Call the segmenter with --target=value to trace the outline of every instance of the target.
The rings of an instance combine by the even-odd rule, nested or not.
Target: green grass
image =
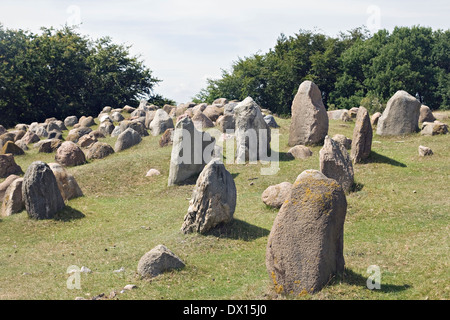
[[[313,156],[305,160],[280,161],[280,171],[274,176],[261,176],[260,170],[264,165],[225,165],[235,178],[238,196],[234,222],[215,230],[208,235],[182,234],[180,230],[194,185],[167,187],[171,147],[159,148],[159,137],[148,136],[135,147],[69,170],[76,178],[86,196],[68,201],[68,207],[53,220],[37,221],[29,219],[26,211],[0,220],[0,299],[72,299],[119,291],[127,284],[136,284],[138,289],[117,295],[117,299],[294,299],[275,295],[265,267],[265,253],[268,236],[277,211],[267,207],[261,202],[261,194],[267,186],[286,181],[293,182],[304,169],[319,169],[319,147],[312,147]],[[415,135],[387,138],[375,135],[370,162],[354,165],[357,190],[347,196],[348,208],[345,225],[344,252],[346,272],[317,294],[295,299],[450,299],[449,236],[450,197],[448,191],[450,168],[450,135],[429,137]],[[151,280],[140,279],[135,271],[140,257],[158,244],[164,244],[186,263],[185,269],[166,273]],[[72,265],[86,266],[94,272],[81,275],[81,289],[67,290],[67,268]],[[24,156],[16,156],[16,162],[25,170],[34,161],[54,162],[54,154],[40,154],[31,148]],[[367,267],[375,264],[381,269],[381,290],[366,289]],[[354,124],[331,120],[329,135],[341,133],[351,138]],[[288,152],[287,140],[290,119],[277,119],[280,127],[280,152]],[[420,144],[431,147],[435,153],[432,157],[420,158],[417,150]],[[149,178],[144,176],[150,168],[157,168],[163,175]],[[101,139],[114,146],[115,138]],[[123,266],[126,272],[113,273]]]

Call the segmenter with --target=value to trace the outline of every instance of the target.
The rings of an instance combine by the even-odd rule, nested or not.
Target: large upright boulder
[[[251,161],[264,160],[269,156],[271,136],[271,130],[265,121],[259,106],[257,104],[251,97],[247,97],[234,108],[236,145],[236,159],[237,163],[242,163],[246,161]]]
[[[56,151],[55,160],[62,165],[67,166],[76,166],[81,165],[86,163],[86,159],[84,153],[79,146],[77,146],[74,142],[68,141],[64,141],[61,145]]]
[[[366,108],[361,106],[358,110],[352,139],[351,151],[350,158],[354,163],[358,163],[368,158],[370,154],[371,150],[373,134],[370,117],[368,112]]]
[[[376,133],[381,136],[392,136],[408,134],[417,132],[419,129],[418,125],[419,121],[420,108],[421,104],[418,100],[407,92],[402,90],[395,93],[389,100],[384,111],[378,121]]]
[[[63,166],[58,163],[49,163],[48,165],[51,169],[57,181],[58,187],[64,200],[68,200],[79,197],[83,196],[83,193],[76,180],[73,175],[68,172]]]
[[[142,139],[138,132],[131,128],[128,128],[123,132],[119,135],[116,141],[114,149],[115,152],[119,152],[126,149],[138,144],[142,141]]]
[[[343,240],[344,235],[343,230],[347,207],[347,203],[345,195],[340,184],[315,170],[306,170],[299,175],[292,188],[288,199],[282,206],[274,221],[268,240],[266,252],[266,267],[276,291],[282,294],[292,293],[296,295],[306,293],[314,293],[322,289],[333,276],[344,271]]]
[[[192,121],[189,117],[185,117],[177,122],[173,135],[173,142],[170,165],[168,183],[169,186],[180,184],[186,180],[200,173],[208,162],[211,161],[215,143],[215,139],[206,132],[201,132],[196,129]]]
[[[0,154],[0,178],[5,178],[13,174],[19,175],[23,173],[23,172],[20,166],[16,164],[16,163],[12,154]]]
[[[303,145],[314,145],[321,144],[328,133],[329,121],[328,115],[322,100],[321,92],[317,85],[310,81],[304,81],[300,86],[292,104],[291,109],[292,119],[290,127],[288,146]]]
[[[58,186],[58,184],[54,174],[50,167],[45,163],[40,161],[36,161],[29,166],[25,174],[22,186],[22,193],[25,203],[25,207],[29,217],[35,219],[52,219],[56,213],[65,207],[64,201]]]
[[[354,172],[352,162],[346,148],[341,144],[326,136],[325,138],[324,145],[319,153],[320,171],[327,177],[336,180],[343,188],[345,192],[349,192],[353,186],[354,180]]]
[[[172,128],[174,127],[172,118],[170,118],[169,114],[165,111],[162,109],[158,109],[154,115],[153,119],[150,124],[149,127],[153,136],[156,136],[164,133],[167,129]]]
[[[191,232],[205,233],[222,223],[227,223],[232,220],[236,205],[236,195],[237,197],[236,187],[232,175],[226,169],[223,163],[216,157],[206,165],[199,176],[191,198],[187,214],[185,215],[183,224],[181,229],[183,233],[193,233]]]

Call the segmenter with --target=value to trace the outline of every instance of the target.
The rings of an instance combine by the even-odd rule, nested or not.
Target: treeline
[[[434,31],[430,28],[416,26],[412,27],[396,27],[391,33],[382,29],[372,36],[362,27],[341,34],[337,37],[330,37],[318,32],[306,31],[301,30],[297,35],[287,37],[283,34],[278,38],[275,47],[265,54],[257,53],[249,57],[239,59],[233,63],[230,70],[222,70],[222,77],[218,79],[207,79],[207,86],[194,97],[195,102],[210,102],[219,97],[241,100],[250,95],[261,106],[281,115],[290,113],[291,104],[300,83],[306,80],[314,81],[321,89],[324,102],[328,109],[357,107],[362,104],[372,112],[381,110],[389,98],[398,90],[405,90],[433,109],[450,109],[450,30],[440,30]]]
[[[79,34],[74,28],[66,27],[59,30],[43,28],[41,34],[35,34],[27,31],[6,29],[0,23],[0,124],[6,126],[43,120],[50,117],[62,119],[70,115],[97,115],[104,106],[122,107],[127,104],[136,105],[141,98],[161,104],[174,102],[153,93],[154,87],[159,81],[138,57],[130,55],[129,46],[115,44],[107,37],[93,40]]]

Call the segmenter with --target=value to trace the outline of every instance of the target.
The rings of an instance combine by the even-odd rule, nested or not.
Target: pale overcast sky
[[[145,63],[162,82],[154,91],[180,103],[187,102],[206,85],[206,78],[219,78],[223,69],[229,69],[233,61],[260,51],[264,53],[273,47],[279,34],[293,35],[301,29],[311,30],[316,29],[331,36],[363,25],[374,31],[381,29],[391,30],[396,26],[407,26],[418,25],[441,29],[450,29],[450,1],[416,1],[367,1],[345,0],[339,1],[323,0],[307,1],[279,0],[275,1],[257,0],[134,0],[126,1],[110,0],[82,1],[30,0],[0,0],[0,21],[6,28],[23,29],[38,33],[41,26],[58,28],[66,24],[72,25],[81,23],[80,32],[94,38],[110,36],[114,42],[132,45],[132,53],[141,56]]]

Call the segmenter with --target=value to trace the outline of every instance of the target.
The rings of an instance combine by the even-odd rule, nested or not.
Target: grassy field
[[[450,135],[429,137],[414,134],[402,137],[385,138],[374,135],[371,158],[366,163],[355,165],[356,190],[347,196],[348,208],[344,231],[345,275],[332,280],[329,285],[317,294],[300,297],[276,296],[265,267],[265,253],[268,235],[278,211],[264,206],[260,196],[267,186],[286,181],[293,182],[304,169],[319,169],[319,147],[312,148],[313,156],[306,160],[287,160],[281,155],[280,170],[276,175],[262,176],[259,170],[267,165],[225,165],[235,178],[238,196],[234,222],[205,235],[184,235],[180,231],[194,185],[167,187],[171,147],[159,148],[159,137],[145,137],[140,144],[132,148],[69,170],[76,178],[86,196],[68,201],[66,209],[54,220],[38,221],[29,219],[26,212],[0,219],[0,299],[74,299],[78,297],[91,298],[102,293],[119,292],[126,284],[135,284],[139,288],[117,295],[115,299],[384,299],[450,299],[449,241],[450,201],[449,191],[450,163]],[[159,244],[164,244],[185,262],[185,269],[166,273],[151,280],[140,279],[136,272],[138,262],[142,255]],[[81,289],[69,290],[66,285],[68,277],[67,268],[72,265],[88,267],[93,272],[81,275]],[[24,156],[16,156],[16,162],[25,170],[34,161],[54,162],[54,154],[40,154],[31,148]],[[379,266],[381,273],[381,290],[369,290],[366,286],[369,265]],[[351,138],[354,124],[331,120],[329,136],[339,133]],[[286,152],[290,119],[277,119],[280,127],[280,152]],[[418,156],[418,145],[429,146],[434,152],[434,156],[423,158]],[[157,168],[163,175],[149,178],[144,176],[150,168]],[[114,146],[115,138],[101,139]],[[125,272],[112,272],[123,267]]]

